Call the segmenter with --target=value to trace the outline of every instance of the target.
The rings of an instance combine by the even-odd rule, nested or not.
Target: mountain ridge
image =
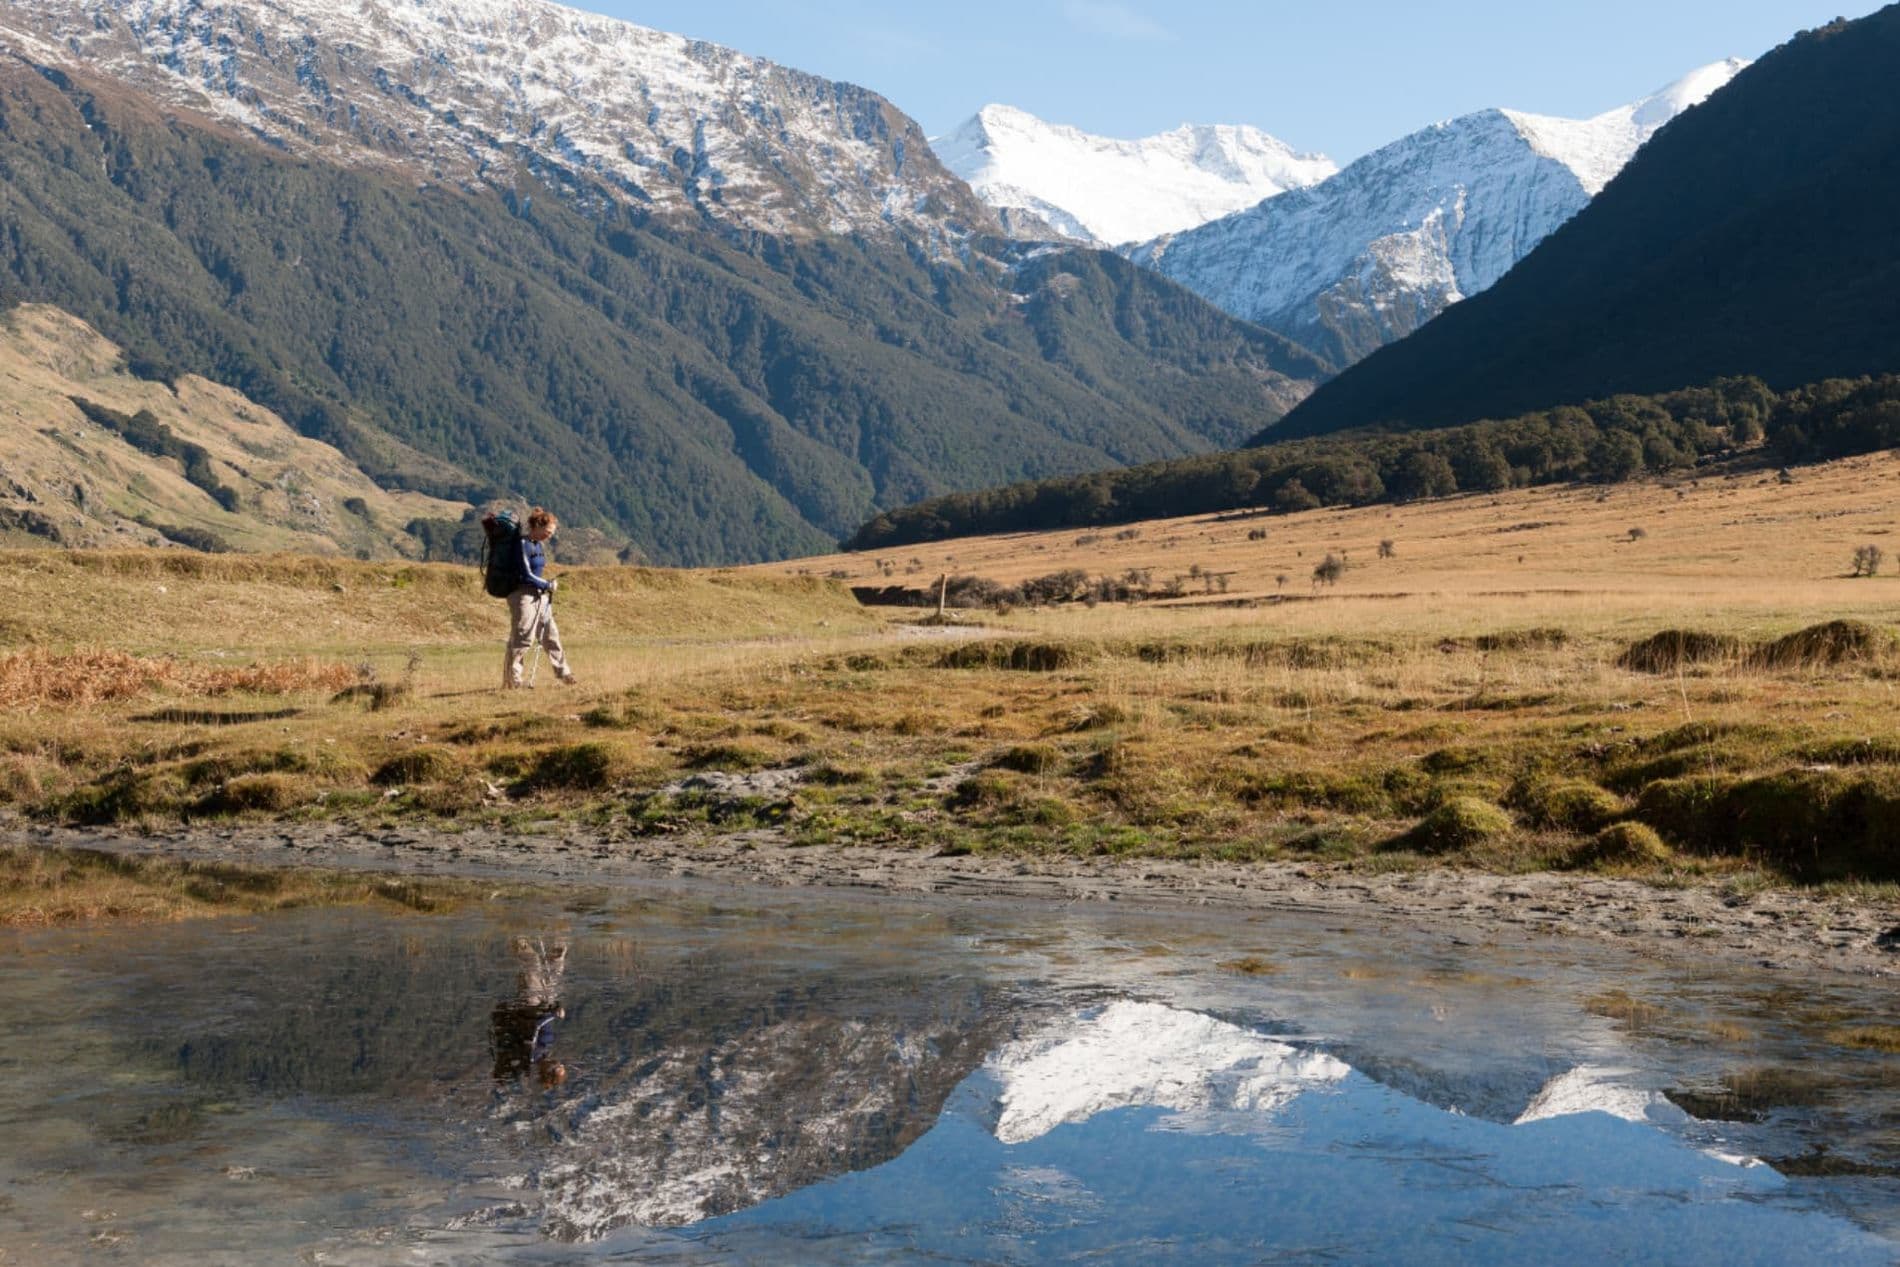
[[[509,189],[514,168],[525,164],[550,184],[589,185],[659,214],[778,234],[905,229],[937,237],[997,231],[995,218],[935,161],[921,128],[879,94],[701,41],[538,0],[423,0],[348,6],[319,0],[255,0],[207,7],[194,0],[12,0],[0,18],[0,37],[48,65],[99,72],[175,106],[195,108],[289,153],[342,165],[409,168],[425,179]]]
[[[1065,238],[1100,245],[1131,242],[1198,225],[1288,189],[1311,185],[1337,172],[1337,165],[1323,155],[1298,152],[1271,134],[1246,125],[1188,125],[1133,141],[1102,137],[1069,126],[1049,123],[1015,107],[991,104],[948,134],[930,142],[940,159],[1000,215],[1017,236]]]

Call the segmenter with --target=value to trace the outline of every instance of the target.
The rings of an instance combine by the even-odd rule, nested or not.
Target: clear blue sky
[[[1142,136],[1186,122],[1251,123],[1296,146],[1347,160],[1435,120],[1494,105],[1581,118],[1640,97],[1694,67],[1730,56],[1757,57],[1796,32],[1839,16],[1860,17],[1883,6],[1867,0],[1412,0],[892,0],[562,0],[571,5],[715,42],[882,92],[937,136],[990,101],[1015,105],[1045,118],[1109,136]]]

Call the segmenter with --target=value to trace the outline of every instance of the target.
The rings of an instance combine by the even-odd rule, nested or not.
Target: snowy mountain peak
[[[181,107],[220,118],[278,146],[341,163],[412,170],[422,180],[512,188],[523,173],[554,189],[584,197],[613,196],[661,214],[693,216],[769,232],[851,232],[907,226],[935,234],[952,224],[993,232],[995,219],[935,160],[915,123],[878,95],[714,45],[537,0],[228,0],[10,0],[0,11],[0,50],[40,64],[99,72]]]
[[[1695,70],[1629,108],[1636,123],[1652,132],[1693,106],[1699,105],[1717,90],[1723,87],[1750,64],[1746,59],[1728,58]]]
[[[1338,167],[1322,155],[1301,153],[1266,132],[1247,126],[1186,124],[1167,132],[1131,141],[1098,136],[1070,126],[1050,123],[1015,107],[992,104],[932,145],[940,159],[1026,234],[1049,230],[1073,239],[1103,243],[1135,241],[1193,227],[1289,189],[1309,186],[1332,175]]]
[[[1591,197],[1601,190],[1656,131],[1686,110],[1703,102],[1749,64],[1733,58],[1697,69],[1643,99],[1583,121],[1506,110],[1501,112],[1536,151],[1570,168]]]
[[[1267,326],[1344,366],[1415,330],[1451,304],[1486,289],[1600,192],[1659,128],[1730,81],[1747,63],[1734,58],[1698,69],[1642,100],[1581,121],[1494,108],[1433,124],[1366,155],[1323,183],[1286,192],[1194,229],[1124,249],[1130,257],[1165,274],[1235,315]]]

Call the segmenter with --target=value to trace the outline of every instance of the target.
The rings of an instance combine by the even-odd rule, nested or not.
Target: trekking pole
[[[551,595],[543,591],[537,602],[537,616],[532,632],[534,651],[525,682],[530,689],[534,687],[545,646],[545,638],[546,628],[551,619]]]

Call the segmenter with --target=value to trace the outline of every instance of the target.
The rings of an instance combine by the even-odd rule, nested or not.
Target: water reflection
[[[492,1034],[494,1077],[500,1083],[531,1077],[548,1089],[566,1080],[566,1067],[553,1057],[558,1023],[567,1016],[560,997],[569,946],[558,938],[551,947],[546,940],[516,936],[510,944],[518,966],[514,994],[498,1002],[493,1011]]]
[[[1878,1171],[1789,1179],[1754,1160],[1838,1145],[1842,1120],[1900,1121],[1895,1078],[1848,1076],[1778,1118],[1708,1121],[1677,1088],[1711,1068],[1703,1044],[1633,1036],[1578,1005],[1610,980],[1637,990],[1654,967],[1539,956],[1445,968],[1416,947],[1283,921],[1269,929],[871,903],[775,901],[730,905],[686,898],[420,918],[316,911],[242,924],[19,937],[0,967],[0,1246],[20,1261],[269,1261],[305,1256],[328,1262],[564,1260],[822,1262],[930,1258],[974,1262],[1542,1261],[1893,1262],[1896,1243],[1876,1235],[1895,1195]],[[1285,970],[1257,979],[1222,970],[1237,938],[1270,934]],[[1653,983],[1681,1000],[1746,1000],[1745,982],[1659,975]],[[1820,1065],[1812,1039],[1762,1032],[1761,1057]],[[1851,1143],[1859,1156],[1891,1161],[1877,1133]]]

